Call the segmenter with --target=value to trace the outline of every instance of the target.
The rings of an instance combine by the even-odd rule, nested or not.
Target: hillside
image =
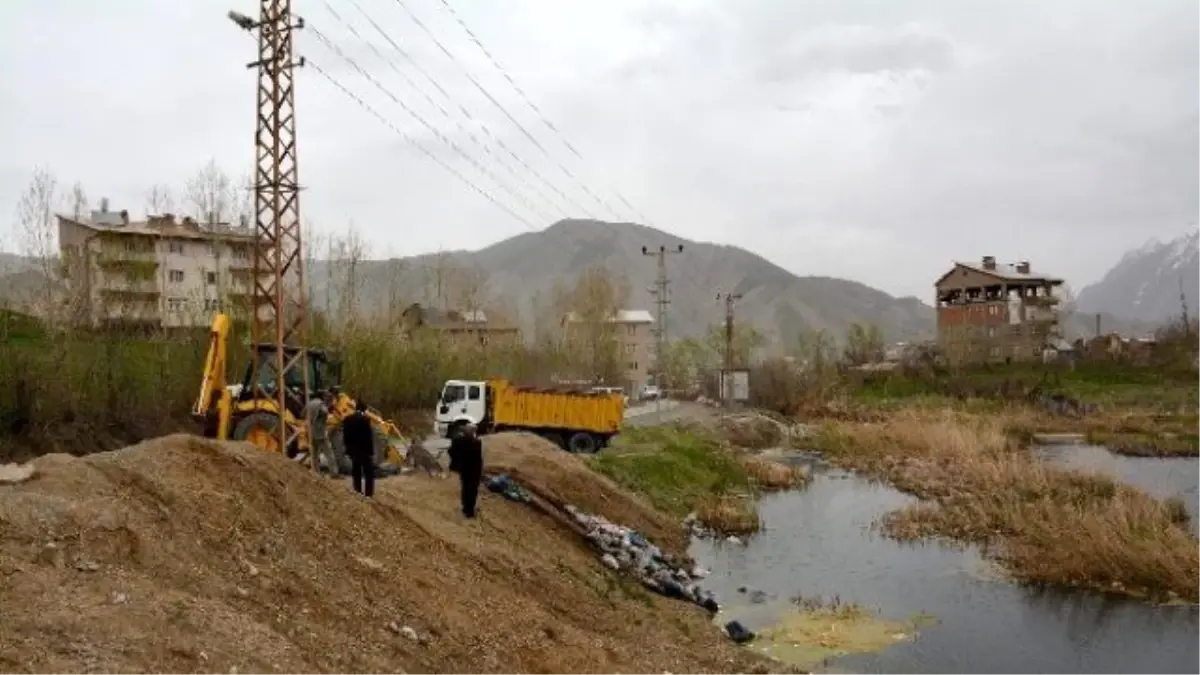
[[[854,321],[880,325],[889,341],[933,338],[935,329],[935,310],[914,297],[899,298],[857,282],[834,278],[796,275],[755,254],[737,247],[687,240],[643,225],[582,220],[563,220],[542,231],[524,233],[477,251],[462,250],[387,260],[360,260],[355,264],[309,259],[307,270],[314,308],[335,316],[352,288],[355,306],[366,312],[398,311],[412,302],[462,307],[475,306],[516,318],[529,334],[539,321],[554,320],[549,304],[556,284],[572,285],[589,266],[603,265],[631,286],[630,306],[654,311],[654,298],[648,291],[657,277],[654,259],[643,255],[640,247],[684,244],[684,253],[668,257],[672,296],[669,331],[672,337],[699,336],[724,316],[716,294],[730,291],[744,294],[738,305],[738,320],[753,324],[777,346],[793,343],[802,330],[825,329],[839,338]],[[17,256],[0,253],[0,302],[16,308],[42,290],[36,266]],[[1090,299],[1099,293],[1090,286],[1081,293],[1078,311],[1064,318],[1064,331],[1069,339],[1094,334],[1096,308]],[[1140,335],[1152,332],[1161,320],[1131,320],[1112,308],[1100,309],[1102,330]],[[1162,304],[1178,314],[1178,285],[1166,275],[1161,293],[1174,298]],[[1195,235],[1191,235],[1191,287],[1196,288]]]
[[[858,282],[824,277],[800,277],[742,248],[687,240],[643,225],[565,219],[540,232],[522,234],[475,252],[457,251],[442,255],[441,264],[473,270],[489,300],[508,298],[526,328],[534,324],[536,296],[549,297],[556,282],[571,284],[588,266],[603,265],[631,286],[630,306],[654,310],[654,298],[648,291],[658,274],[653,259],[642,255],[641,246],[684,244],[684,253],[668,257],[672,296],[669,331],[672,336],[698,336],[723,317],[723,310],[716,300],[717,293],[734,292],[744,295],[738,306],[738,320],[752,323],[774,340],[792,343],[803,330],[825,329],[840,337],[854,321],[878,324],[890,340],[933,337],[934,309],[914,298],[897,298]],[[357,266],[359,297],[365,305],[379,309],[405,300],[436,300],[439,256],[429,255],[390,261],[364,261]],[[319,307],[329,299],[329,286],[344,287],[344,267],[316,261],[311,272],[314,298]],[[450,305],[456,304],[454,284],[444,279],[443,294]]]
[[[1078,311],[1085,313],[1105,312],[1119,317],[1149,322],[1162,323],[1181,314],[1180,290],[1184,292],[1192,317],[1197,315],[1200,280],[1200,234],[1194,231],[1167,242],[1152,240],[1139,248],[1128,252],[1099,281],[1086,287],[1079,293],[1076,305]]]
[[[765,672],[769,665],[723,636],[703,609],[646,592],[637,582],[607,569],[578,532],[554,517],[484,491],[479,521],[457,517],[457,481],[407,475],[383,480],[373,502],[357,497],[344,482],[325,479],[294,463],[244,444],[223,444],[178,434],[117,451],[78,458],[55,454],[36,459],[37,476],[24,484],[0,487],[5,532],[0,551],[5,610],[0,616],[0,667],[9,672]],[[488,464],[514,473],[534,493],[552,493],[586,510],[635,527],[671,552],[683,548],[682,528],[570,456],[539,439],[502,435],[486,439]]]

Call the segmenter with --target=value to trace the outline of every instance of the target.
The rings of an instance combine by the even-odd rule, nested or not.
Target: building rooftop
[[[644,324],[654,323],[654,317],[649,311],[641,309],[619,309],[616,313],[609,321],[614,323],[631,324]],[[578,313],[572,311],[566,314],[565,320],[571,322],[577,322],[581,320]]]
[[[99,211],[93,213],[93,218],[87,221],[79,220],[69,216],[58,215],[59,222],[65,222],[94,231],[122,235],[146,236],[163,238],[204,240],[221,239],[253,241],[256,236],[252,228],[235,226],[228,223],[208,223],[202,224],[186,216],[178,222],[173,214],[149,215],[145,221],[130,221],[126,211],[116,212]]]
[[[1044,273],[1036,272],[1029,268],[1021,268],[1018,264],[1004,263],[996,263],[993,269],[985,268],[981,263],[955,262],[955,265],[960,265],[978,272],[1012,280],[1061,282],[1063,279]]]

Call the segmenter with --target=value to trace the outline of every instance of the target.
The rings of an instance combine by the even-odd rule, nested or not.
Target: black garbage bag
[[[724,628],[726,632],[733,641],[738,644],[743,644],[755,639],[755,634],[738,621],[734,620],[725,624]]]

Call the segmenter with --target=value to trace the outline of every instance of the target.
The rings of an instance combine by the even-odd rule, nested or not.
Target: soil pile
[[[695,606],[658,597],[602,566],[585,542],[554,517],[483,491],[480,520],[466,521],[457,514],[457,482],[412,475],[382,480],[375,501],[360,499],[343,482],[320,477],[291,462],[248,446],[177,435],[82,459],[58,454],[39,458],[31,481],[0,487],[0,669],[5,671],[244,672],[290,671],[377,672],[574,672],[740,672],[763,669],[763,662],[730,644]],[[488,467],[503,466],[513,477],[653,536],[667,533],[669,523],[638,500],[590,472],[583,463],[539,439],[500,437],[487,440]]]

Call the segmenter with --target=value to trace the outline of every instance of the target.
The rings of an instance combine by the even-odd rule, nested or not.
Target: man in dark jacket
[[[369,498],[373,496],[375,475],[374,458],[374,434],[369,417],[366,415],[367,405],[361,397],[356,403],[356,410],[342,421],[343,442],[345,450],[351,461],[352,483],[354,490]]]
[[[461,507],[463,515],[467,518],[474,518],[476,514],[476,502],[483,469],[482,444],[476,433],[476,427],[472,424],[467,424],[451,441],[449,451],[451,469],[459,474],[460,482]]]

